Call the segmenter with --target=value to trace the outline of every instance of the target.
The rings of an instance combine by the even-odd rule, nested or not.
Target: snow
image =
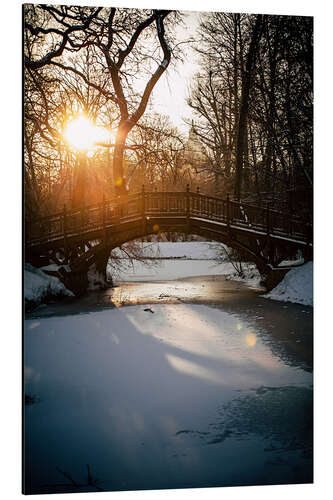
[[[243,273],[241,277],[234,268],[232,272],[227,274],[226,278],[229,280],[237,281],[245,283],[248,286],[252,288],[259,288],[262,278],[255,264],[243,262],[242,265],[242,271]]]
[[[122,259],[123,268],[114,274],[114,278],[118,281],[133,281],[140,282],[172,280],[190,277],[218,275],[224,276],[228,279],[245,283],[249,286],[255,288],[260,288],[261,275],[253,263],[242,263],[242,277],[236,271],[231,262],[226,261],[218,263],[216,260],[218,251],[216,242],[161,242],[159,243],[143,243],[143,255],[159,255],[159,259],[148,260],[147,262],[137,261],[132,262]],[[295,261],[285,261],[280,265],[298,265],[298,267],[289,271],[281,283],[273,290],[263,297],[275,300],[288,301],[308,305],[313,305],[312,263],[301,266],[302,258]]]
[[[43,271],[58,271],[60,267],[61,267],[67,271],[68,272],[70,272],[70,266],[66,264],[62,264],[61,266],[57,264],[53,263],[46,266],[41,267],[40,269]]]
[[[24,294],[25,300],[33,302],[37,304],[41,303],[46,297],[64,295],[73,296],[72,292],[68,290],[58,278],[45,274],[42,270],[35,268],[29,264],[25,264],[24,269]]]
[[[215,259],[217,254],[216,243],[214,242],[200,242],[197,241],[193,242],[144,242],[141,244],[142,252],[142,256],[148,258],[154,256],[161,258],[173,258],[196,259],[200,260]],[[116,249],[116,254],[121,255],[120,249]]]
[[[304,259],[305,258],[301,257],[295,260],[285,260],[281,261],[278,267],[282,267],[287,266],[285,267],[295,266],[299,266],[304,264]]]
[[[313,305],[313,262],[308,262],[302,266],[290,270],[279,284],[270,292],[263,297],[275,300],[293,302],[305,305]]]
[[[117,281],[153,282],[186,278],[190,277],[219,275],[235,281],[241,281],[251,287],[259,288],[261,277],[255,265],[251,263],[242,263],[243,276],[239,276],[231,262],[227,261],[221,262],[216,261],[219,246],[214,242],[197,242],[142,242],[142,254],[147,257],[147,261],[122,259],[118,262],[122,265],[117,269],[108,267],[108,272]],[[293,302],[308,305],[313,305],[313,293],[312,262],[289,271],[279,285],[263,297],[276,300]],[[42,302],[46,295],[73,295],[61,282],[58,278],[49,276],[27,264],[25,268],[25,298],[36,303]],[[51,265],[41,269],[56,271],[57,266]],[[283,265],[292,265],[291,261],[285,261]],[[153,256],[159,256],[156,259],[148,258]],[[121,255],[121,251],[117,249],[118,255]]]
[[[149,308],[139,305],[84,314],[33,319],[25,321],[25,392],[38,402],[25,407],[27,454],[27,478],[32,478],[32,485],[43,494],[43,485],[58,485],[69,482],[59,472],[59,467],[82,485],[86,479],[86,464],[90,464],[93,476],[101,479],[101,486],[106,489],[126,489],[218,486],[233,481],[239,484],[252,484],[255,477],[275,477],[276,465],[269,466],[269,460],[283,458],[286,452],[280,408],[285,422],[293,421],[292,436],[297,434],[302,418],[293,415],[302,407],[298,401],[311,390],[312,374],[287,364],[265,343],[260,331],[239,316],[202,305],[186,304],[157,304]],[[272,448],[265,421],[256,434],[241,433],[232,413],[220,411],[231,404],[239,412],[245,411],[252,421],[262,421],[262,408],[267,402],[263,395],[273,393],[272,413],[279,425]],[[294,479],[293,465],[300,462],[301,471],[306,463],[297,450],[291,452],[287,447],[290,467],[283,469],[285,482]]]
[[[149,260],[146,262],[135,260],[132,262],[127,259],[121,259],[121,269],[113,268],[111,273],[116,281],[133,281],[140,282],[172,280],[200,276],[211,276],[216,275],[225,276],[229,279],[245,282],[248,286],[258,288],[261,277],[255,265],[250,263],[242,263],[243,277],[239,276],[231,262],[228,260],[227,255],[223,255],[221,249],[226,246],[215,242],[162,242],[154,243],[142,243],[142,248],[143,256],[151,257],[153,255],[158,255],[158,258]],[[225,261],[220,262],[222,256]],[[119,248],[117,254],[120,255]]]

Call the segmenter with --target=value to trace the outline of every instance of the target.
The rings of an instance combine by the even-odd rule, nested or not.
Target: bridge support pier
[[[97,253],[95,261],[89,268],[87,272],[88,280],[88,288],[98,288],[103,289],[110,285],[107,280],[106,269],[110,254],[110,248],[105,248]]]
[[[58,276],[67,289],[71,291],[76,295],[81,295],[87,290],[88,286],[88,277],[86,272],[82,271],[74,271],[70,272],[66,271],[62,266],[58,271]]]
[[[281,282],[289,270],[290,269],[276,269],[272,270],[272,268],[266,275],[263,280],[263,283],[266,288],[267,292],[271,291],[274,288]]]
[[[91,290],[102,289],[113,285],[111,280],[107,281],[106,268],[110,253],[110,249],[103,246],[103,249],[99,249],[93,258],[90,262],[82,262],[80,266],[71,267],[70,263],[65,268],[64,266],[60,267],[58,271],[47,271],[48,274],[58,277],[68,289],[72,291],[76,295],[81,295],[89,289]]]
[[[305,249],[303,253],[304,258],[304,262],[307,262],[313,260],[313,247],[308,244],[305,248]]]

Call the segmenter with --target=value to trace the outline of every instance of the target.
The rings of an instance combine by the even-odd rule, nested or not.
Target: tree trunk
[[[119,195],[123,194],[126,189],[126,182],[124,177],[123,164],[125,146],[125,142],[123,139],[118,142],[116,140],[116,145],[114,149],[113,166],[113,180],[116,194]]]
[[[128,135],[132,127],[127,124],[120,122],[117,132],[114,151],[113,162],[113,181],[116,195],[123,195],[127,193],[126,180],[124,172],[124,157],[126,141]]]
[[[78,208],[83,207],[86,203],[87,179],[87,159],[84,153],[78,155],[76,169],[77,172],[75,185],[73,191],[72,204],[72,208]]]
[[[236,150],[236,169],[235,188],[234,192],[236,197],[240,200],[242,186],[243,176],[244,156],[246,151],[247,137],[247,124],[249,104],[249,98],[256,56],[258,50],[262,24],[263,19],[263,15],[257,15],[255,25],[253,29],[251,40],[246,60],[246,67],[243,79],[242,80],[242,88],[241,99],[238,123],[237,141]]]

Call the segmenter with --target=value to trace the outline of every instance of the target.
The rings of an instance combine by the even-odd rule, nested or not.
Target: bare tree
[[[312,18],[292,16],[256,16],[244,14],[211,13],[202,15],[197,50],[201,58],[201,70],[194,80],[188,102],[194,111],[196,118],[193,129],[205,152],[207,160],[205,168],[219,178],[223,185],[219,190],[222,195],[228,190],[234,192],[236,196],[259,202],[272,202],[285,208],[287,202],[290,209],[302,210],[308,205],[307,211],[311,210],[312,171],[312,116],[313,82],[312,71],[313,33]]]
[[[246,57],[245,71],[242,80],[242,86],[237,131],[236,157],[235,166],[235,187],[234,192],[236,197],[240,200],[242,186],[244,161],[246,161],[247,139],[247,129],[250,91],[253,79],[253,73],[255,68],[256,56],[259,49],[259,43],[262,32],[263,16],[257,14],[252,32],[248,51]]]
[[[165,21],[172,11],[105,8],[68,7],[64,6],[26,6],[25,29],[26,42],[25,67],[31,71],[37,71],[48,65],[61,69],[63,74],[70,73],[79,77],[86,86],[95,89],[114,103],[119,115],[113,118],[117,129],[113,155],[113,176],[116,190],[119,194],[126,192],[123,165],[127,136],[144,114],[152,92],[157,82],[166,70],[170,62],[172,51],[165,34]],[[78,67],[77,57],[88,46],[93,53],[98,72],[90,77],[85,70]],[[146,77],[145,83],[142,88],[142,83]]]

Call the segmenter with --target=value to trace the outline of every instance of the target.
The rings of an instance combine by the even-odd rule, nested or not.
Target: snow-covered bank
[[[219,263],[213,260],[201,260],[163,259],[155,262],[153,266],[149,263],[138,261],[131,263],[128,260],[128,266],[115,273],[114,277],[116,281],[149,282],[171,280],[201,276],[213,276],[215,275],[224,276],[228,279],[244,282],[249,286],[257,288],[259,285],[261,277],[254,264],[243,263],[243,267],[244,277],[239,277],[231,262],[225,262]]]
[[[193,277],[219,275],[237,281],[241,281],[252,287],[258,288],[261,279],[260,275],[255,265],[251,263],[242,263],[243,276],[240,277],[232,264],[229,260],[227,254],[223,255],[222,248],[224,245],[213,242],[144,242],[142,245],[142,254],[147,257],[147,262],[122,258],[120,267],[115,266],[111,269],[109,266],[109,272],[116,281],[131,281],[142,282],[172,280]],[[117,254],[121,256],[121,251],[117,248]],[[152,256],[159,257],[154,259]]]
[[[226,279],[241,282],[245,284],[250,287],[257,288],[261,286],[261,282],[262,278],[255,264],[251,263],[243,262],[242,265],[242,276],[240,276],[238,272],[234,268],[231,272],[226,275]]]
[[[263,297],[275,300],[293,302],[305,305],[313,305],[313,262],[309,262],[302,266],[291,270],[290,270],[279,284],[270,292]]]
[[[37,305],[41,303],[45,300],[52,298],[63,296],[73,296],[72,292],[68,290],[58,278],[45,274],[42,270],[35,268],[29,264],[25,264],[24,269],[24,296],[26,303]]]
[[[123,258],[127,255],[122,253],[120,249],[115,249],[115,255],[119,257],[124,257],[113,267],[108,267],[108,272],[118,281],[148,281],[171,280],[182,278],[201,276],[219,275],[230,276],[230,279],[234,279],[235,270],[233,266],[229,261],[226,253],[221,262],[221,246],[214,242],[198,242],[144,242],[140,244],[143,258],[147,257],[147,261]],[[252,279],[255,266],[251,265],[250,275]],[[244,269],[248,268],[245,264]]]
[[[256,288],[260,288],[261,276],[254,263],[242,263],[243,276],[239,276],[231,262],[226,262],[218,263],[213,260],[174,259],[169,258],[155,261],[153,265],[140,261],[128,262],[128,266],[123,266],[121,270],[114,275],[115,280],[120,282],[124,281],[135,282],[151,282],[172,280],[200,276],[212,276],[216,275],[223,276],[229,280],[242,282],[250,287]],[[303,266],[290,270],[278,286],[264,296],[269,299],[292,302],[307,305],[313,305],[313,288],[312,263],[308,263]]]

